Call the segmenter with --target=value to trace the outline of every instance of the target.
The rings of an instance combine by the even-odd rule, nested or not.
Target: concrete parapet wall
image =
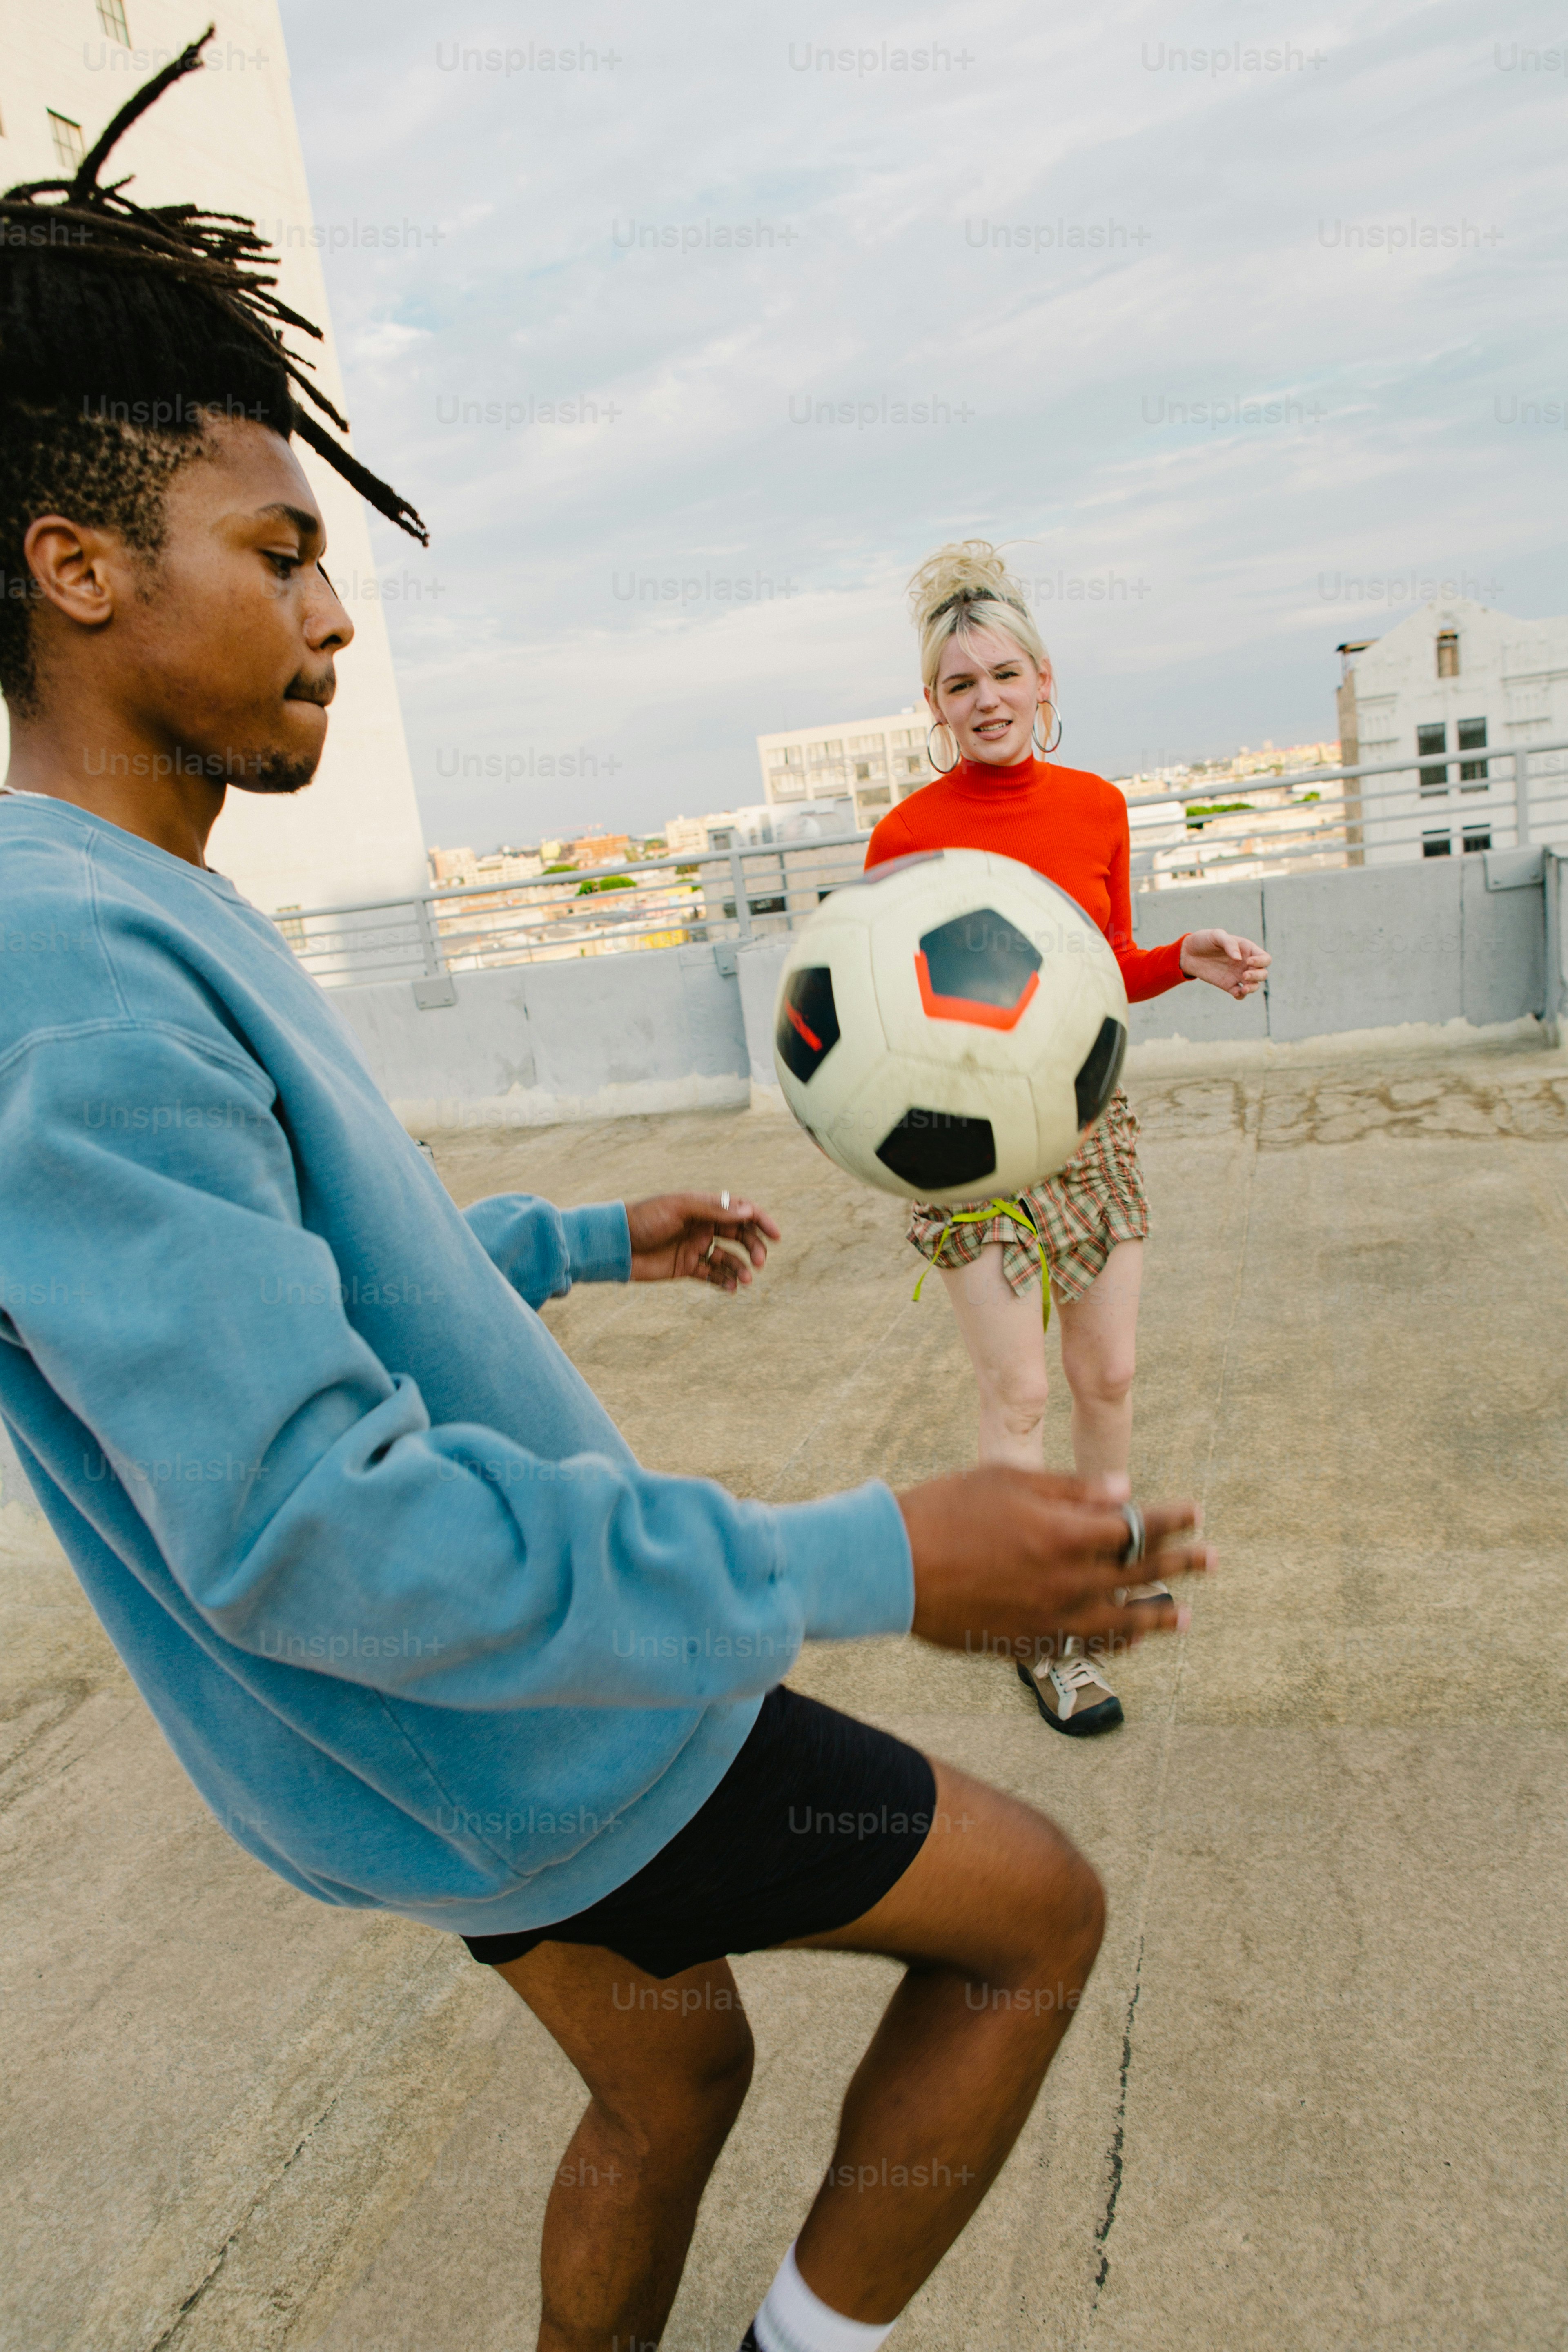
[[[1251,1037],[1279,1043],[1412,1024],[1488,1028],[1546,1011],[1545,915],[1541,857],[1506,852],[1374,867],[1341,869],[1138,895],[1133,903],[1135,934],[1141,946],[1152,947],[1189,930],[1216,926],[1260,940],[1274,959],[1266,992],[1238,1004],[1213,989],[1186,987],[1133,1008],[1132,1044],[1168,1038],[1200,1043]]]
[[[576,1119],[744,1105],[748,1099],[746,1045],[731,950],[728,974],[710,947],[687,947],[455,973],[453,1003],[422,1010],[407,981],[341,990],[332,998],[361,1042],[374,1074],[398,1114],[410,1128],[555,1124]]]
[[[1222,883],[1135,897],[1134,934],[1144,947],[1214,925],[1262,940],[1275,958],[1267,992],[1241,1003],[1194,984],[1132,1008],[1133,1065],[1169,1066],[1173,1054],[1235,1049],[1258,1053],[1341,1036],[1369,1051],[1368,1037],[1398,1031],[1402,1043],[1465,1044],[1532,1020],[1561,1021],[1567,996],[1561,859],[1528,850]],[[552,1124],[576,1119],[742,1105],[782,1110],[773,1064],[773,1003],[789,941],[778,935],[744,943],[645,951],[453,974],[454,1003],[423,1010],[407,981],[340,991],[333,999],[363,1045],[378,1083],[411,1128]]]

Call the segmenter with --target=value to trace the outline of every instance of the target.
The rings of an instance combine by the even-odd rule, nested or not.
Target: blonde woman
[[[990,543],[976,539],[940,549],[915,573],[910,591],[939,779],[889,812],[871,835],[867,867],[912,853],[949,847],[992,851],[1028,865],[1071,895],[1104,934],[1117,957],[1130,1002],[1142,1002],[1194,979],[1244,999],[1261,985],[1270,958],[1259,945],[1218,929],[1200,929],[1151,951],[1131,940],[1127,803],[1102,777],[1047,761],[1061,736],[1053,669],[1021,587]],[[1058,1177],[1033,1188],[992,1217],[916,1204],[908,1238],[941,1271],[974,1368],[979,1392],[979,1460],[1040,1469],[1047,1386],[1044,1332],[1053,1301],[1058,1313],[1075,1467],[1081,1477],[1125,1474],[1130,1455],[1136,1328],[1148,1208],[1137,1152],[1138,1122],[1120,1086],[1103,1117]],[[1063,1655],[1020,1672],[1050,1727],[1080,1738],[1114,1727],[1124,1714],[1100,1663],[1069,1643]],[[1169,1605],[1165,1586],[1134,1587],[1134,1596]]]

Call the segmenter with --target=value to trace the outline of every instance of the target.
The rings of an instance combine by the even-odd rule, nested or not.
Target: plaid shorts
[[[973,1263],[988,1242],[1002,1244],[1004,1275],[1016,1294],[1023,1294],[1040,1281],[1042,1240],[1054,1289],[1063,1299],[1077,1300],[1088,1291],[1118,1243],[1146,1237],[1150,1215],[1135,1145],[1141,1126],[1120,1086],[1102,1118],[1058,1175],[1016,1196],[1034,1218],[1040,1238],[1005,1210],[982,1223],[952,1223],[952,1210],[919,1202],[912,1208],[908,1237],[912,1245],[939,1268]],[[984,1210],[984,1200],[966,1206]]]

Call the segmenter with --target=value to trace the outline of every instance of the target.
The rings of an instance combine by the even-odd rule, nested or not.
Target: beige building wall
[[[1366,863],[1378,863],[1510,845],[1514,838],[1512,760],[1497,754],[1568,739],[1568,617],[1524,621],[1465,598],[1432,602],[1374,641],[1346,646],[1339,703],[1342,743],[1348,764],[1423,759],[1423,771],[1363,780],[1362,800]],[[1531,831],[1535,843],[1568,841],[1568,753],[1546,751],[1530,760]]]
[[[413,783],[365,509],[357,496],[309,451],[299,451],[328,522],[330,569],[355,624],[356,641],[342,659],[326,754],[311,787],[289,801],[233,792],[213,834],[210,860],[266,911],[405,895],[427,887],[422,827]],[[288,63],[275,0],[224,0],[206,69],[174,87],[123,139],[107,176],[134,173],[134,197],[146,204],[187,199],[251,216],[281,247],[280,296],[329,332],[324,348],[291,337],[313,355],[321,389],[351,420],[330,332],[320,245],[336,229],[353,237],[355,224],[314,224],[291,100]],[[207,16],[180,0],[0,0],[0,184],[63,176],[50,114],[78,125],[89,147],[133,90],[203,30]],[[404,592],[433,558],[402,535],[393,572]],[[384,475],[391,469],[381,451],[364,451],[365,461]],[[108,29],[122,13],[132,47]],[[397,484],[418,505],[419,484]]]
[[[857,824],[863,829],[873,826],[889,807],[934,779],[927,750],[928,711],[912,706],[891,715],[762,734],[755,739],[766,802],[773,805],[842,798],[853,799]]]

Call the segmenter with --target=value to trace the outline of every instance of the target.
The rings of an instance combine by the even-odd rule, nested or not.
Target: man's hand
[[[1258,944],[1216,928],[1190,932],[1184,940],[1179,961],[1186,977],[1204,981],[1241,1000],[1261,986],[1272,960],[1268,950]]]
[[[1146,1554],[1137,1565],[1122,1564],[1130,1530],[1119,1506],[1126,1480],[1085,1481],[1005,1467],[994,1467],[926,1483],[898,1496],[911,1545],[915,1581],[914,1634],[941,1646],[1031,1659],[1059,1650],[1061,1636],[1113,1636],[1131,1644],[1149,1631],[1182,1630],[1189,1613],[1172,1605],[1119,1605],[1115,1594],[1129,1584],[1205,1570],[1214,1564],[1211,1548],[1189,1540],[1196,1529],[1196,1507],[1187,1502],[1145,1507]]]
[[[693,1278],[730,1293],[752,1281],[752,1268],[762,1269],[767,1259],[767,1242],[780,1239],[780,1228],[771,1216],[745,1200],[693,1193],[675,1193],[626,1204],[632,1255],[631,1276],[635,1282]]]

